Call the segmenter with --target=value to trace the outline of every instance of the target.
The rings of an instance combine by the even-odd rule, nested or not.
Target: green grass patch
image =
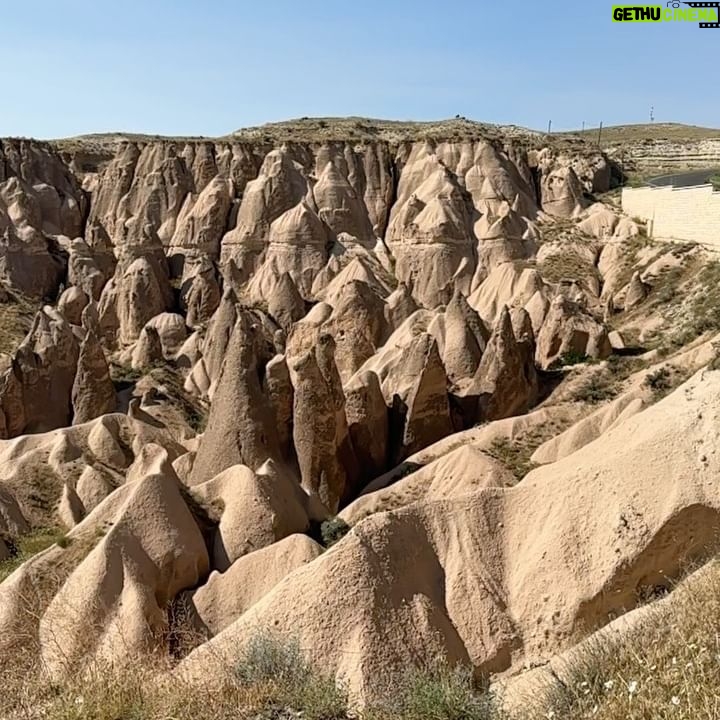
[[[38,528],[14,541],[5,541],[10,545],[13,556],[0,563],[0,583],[4,580],[26,561],[51,546],[56,544],[62,548],[67,548],[72,541],[61,528]]]

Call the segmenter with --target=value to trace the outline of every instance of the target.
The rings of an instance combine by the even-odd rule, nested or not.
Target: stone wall
[[[714,192],[711,184],[686,188],[675,188],[671,187],[623,189],[622,198],[623,211],[629,216],[639,218],[648,223],[648,233],[651,237],[659,239],[673,239],[697,242],[720,250],[720,192]]]

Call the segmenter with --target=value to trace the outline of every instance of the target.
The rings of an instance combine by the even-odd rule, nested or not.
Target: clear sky
[[[611,23],[613,0],[496,0],[261,0],[253,3],[246,0],[1,0],[0,13],[0,136],[17,135],[51,138],[91,132],[119,131],[182,135],[222,135],[240,127],[296,117],[357,115],[395,119],[430,120],[462,115],[475,120],[518,124],[542,130],[552,118],[554,129],[578,128],[584,120],[589,125],[646,122],[654,104],[656,121],[674,121],[720,127],[720,95],[717,72],[720,55],[720,29],[700,29],[695,23]]]

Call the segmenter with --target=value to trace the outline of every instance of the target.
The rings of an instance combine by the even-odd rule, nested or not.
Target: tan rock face
[[[531,353],[529,359],[526,343],[527,337],[516,338],[510,312],[504,307],[490,338],[475,377],[476,391],[480,398],[480,403],[483,416],[490,421],[526,412],[533,403],[537,395],[537,379]]]
[[[194,328],[208,322],[220,304],[221,294],[217,279],[214,265],[208,258],[202,258],[192,263],[186,262],[185,271],[186,277],[182,284],[180,300],[182,308],[185,312],[186,323],[189,327]]]
[[[167,291],[161,286],[168,281],[159,276],[153,264],[147,259],[142,257],[133,261],[118,280],[117,289],[116,309],[119,326],[119,337],[121,342],[130,343],[138,339],[143,328],[150,319],[166,310],[166,303]]]
[[[72,390],[73,424],[80,424],[91,420],[104,414],[115,412],[117,405],[117,398],[114,386],[111,379],[106,358],[97,336],[90,330],[80,346],[77,370]]]
[[[223,573],[213,572],[205,585],[191,595],[189,601],[198,618],[201,628],[212,635],[216,635],[230,625],[270,591],[290,573],[315,559],[323,552],[323,548],[305,535],[295,534],[264,548],[248,554],[237,560]]]
[[[346,490],[347,478],[341,459],[337,441],[347,433],[347,425],[343,429],[344,399],[340,400],[337,386],[324,375],[315,352],[310,351],[301,356],[291,367],[294,391],[293,420],[293,438],[303,487],[308,492],[317,495],[330,512],[336,512]]]
[[[344,390],[346,399],[345,408],[350,438],[361,473],[361,480],[366,482],[382,473],[388,464],[389,415],[378,377],[374,372],[366,371],[354,377]]]
[[[41,297],[55,294],[65,272],[65,267],[58,251],[58,236],[75,238],[82,234],[86,200],[76,178],[53,149],[46,144],[28,140],[1,140],[0,145],[0,236],[3,242],[0,257],[0,276],[4,282],[26,294]]]
[[[269,460],[254,472],[247,467],[239,465],[230,467],[207,482],[195,488],[193,492],[202,503],[212,508],[220,508],[220,519],[212,544],[212,566],[222,573],[229,568],[240,558],[269,546],[295,533],[302,533],[308,530],[311,519],[319,519],[315,515],[308,496],[294,478],[273,462]]]
[[[274,420],[274,412],[269,400],[262,390],[260,379],[261,367],[256,348],[258,328],[249,316],[243,313],[238,316],[228,347],[204,436],[193,467],[191,482],[194,486],[206,481],[231,466],[241,464],[256,469],[269,459],[280,460],[280,447]]]
[[[543,174],[541,185],[542,208],[551,215],[562,217],[571,217],[577,215],[583,207],[582,189],[574,170],[570,167],[560,167]]]
[[[122,496],[109,498],[85,522],[100,529],[103,524],[95,524],[106,509],[112,526],[72,574],[50,603],[40,621],[39,636],[43,662],[51,676],[58,679],[77,669],[78,664],[90,655],[101,660],[132,664],[138,656],[154,650],[158,641],[167,631],[166,603],[180,591],[195,584],[208,570],[208,556],[200,531],[181,496],[177,478],[167,474],[148,476],[117,491]],[[82,532],[82,524],[75,532]]]
[[[406,407],[402,439],[401,455],[406,456],[438,440],[452,432],[447,390],[448,380],[439,353],[436,341],[428,334],[422,334],[410,348],[407,363],[407,372],[413,380],[405,402]]]

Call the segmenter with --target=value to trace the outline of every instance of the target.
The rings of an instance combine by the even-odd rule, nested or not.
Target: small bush
[[[501,462],[512,472],[518,481],[522,480],[527,474],[538,466],[529,459],[536,449],[548,438],[543,435],[534,436],[532,434],[529,438],[512,440],[504,437],[495,439],[489,449],[486,451],[488,455]]]
[[[471,669],[459,666],[449,667],[439,663],[427,670],[413,669],[409,671],[381,709],[370,713],[370,717],[374,720],[472,720],[487,720],[498,718],[491,695],[476,689]]]
[[[311,720],[331,720],[347,717],[347,699],[343,691],[336,686],[334,679],[320,674],[306,661],[298,641],[294,639],[284,638],[269,632],[263,632],[253,637],[235,668],[235,676],[240,686],[270,688],[268,695],[271,700],[270,704],[277,709],[290,709]]]
[[[58,528],[39,528],[13,541],[9,539],[4,540],[13,554],[10,558],[0,562],[0,583],[27,560],[55,544],[63,548],[69,547],[71,539],[67,537],[63,531]]]
[[[619,388],[612,378],[605,373],[597,373],[592,376],[575,392],[574,399],[578,401],[595,404],[609,400],[617,396]]]
[[[650,373],[644,379],[643,384],[657,393],[665,391],[672,387],[671,379],[672,375],[669,368],[666,365]]]
[[[342,519],[338,517],[335,517],[324,521],[321,525],[321,536],[323,545],[328,549],[344,537],[351,529],[349,525]]]
[[[587,354],[574,350],[570,350],[560,356],[557,361],[559,366],[570,366],[587,362],[592,359]]]
[[[656,401],[660,400],[688,379],[691,373],[687,370],[671,365],[666,365],[648,374],[644,379],[643,384],[652,391]]]

